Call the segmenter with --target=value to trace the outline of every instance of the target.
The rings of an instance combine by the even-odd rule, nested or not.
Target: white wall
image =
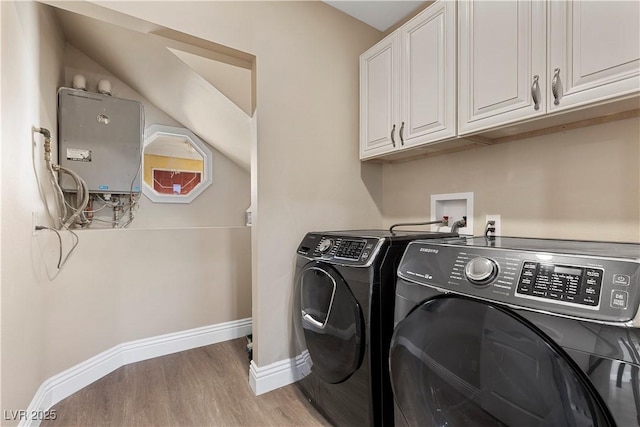
[[[397,222],[430,219],[430,194],[474,192],[474,235],[483,234],[486,214],[501,214],[502,235],[514,236],[640,242],[640,119],[634,118],[598,125],[461,152],[449,155],[384,166],[384,216],[385,226]]]
[[[168,209],[154,217],[141,229],[79,231],[80,243],[65,267],[54,280],[50,280],[57,257],[57,240],[51,232],[41,231],[33,237],[32,212],[36,213],[38,223],[47,221],[45,206],[38,189],[36,174],[43,179],[44,194],[50,194],[42,158],[42,136],[32,133],[32,126],[46,127],[56,134],[56,90],[63,82],[64,40],[51,9],[38,3],[2,1],[2,61],[2,141],[2,203],[1,316],[2,410],[25,410],[44,380],[119,343],[249,317],[251,313],[250,229],[241,226],[249,196],[248,175],[244,172],[236,174],[238,183],[210,200],[192,216]],[[233,212],[224,213],[220,207],[232,197],[239,200]],[[144,221],[146,213],[157,207],[150,204],[141,208],[138,218]],[[3,425],[17,422],[2,420]]]

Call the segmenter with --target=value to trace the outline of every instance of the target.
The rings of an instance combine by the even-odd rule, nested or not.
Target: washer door
[[[305,340],[312,362],[312,372],[328,383],[337,383],[345,381],[360,367],[364,355],[365,341],[364,322],[361,307],[346,283],[335,269],[328,265],[317,263],[313,263],[303,268],[298,277],[298,284],[301,299],[300,314]]]
[[[392,341],[390,353],[391,379],[397,408],[409,426],[433,425],[442,426],[482,425],[499,426],[602,426],[615,425],[610,414],[586,377],[563,350],[542,333],[539,329],[512,311],[493,304],[461,297],[447,296],[430,300],[415,309],[397,325]]]

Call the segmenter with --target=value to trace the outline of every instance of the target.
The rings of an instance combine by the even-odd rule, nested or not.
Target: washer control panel
[[[361,238],[314,234],[309,233],[298,248],[298,253],[312,259],[341,264],[359,266],[368,266],[382,244],[384,240],[375,238]]]
[[[636,259],[579,255],[498,248],[435,244],[423,240],[409,243],[398,270],[398,276],[402,279],[441,290],[503,303],[515,306],[587,319],[614,322],[627,322],[634,318],[640,304],[640,261]]]

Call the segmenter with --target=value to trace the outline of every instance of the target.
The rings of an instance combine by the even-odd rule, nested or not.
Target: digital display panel
[[[581,276],[582,274],[582,269],[578,268],[572,268],[559,266],[555,266],[554,272],[558,274],[566,274],[570,275]]]
[[[523,264],[517,289],[517,294],[540,298],[553,302],[575,304],[586,306],[595,307],[599,306],[603,273],[602,269],[588,268],[540,263],[526,260]]]

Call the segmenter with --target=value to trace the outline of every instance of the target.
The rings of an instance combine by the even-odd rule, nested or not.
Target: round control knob
[[[319,244],[318,249],[319,252],[324,253],[328,251],[332,246],[333,245],[333,241],[330,239],[325,238],[324,240],[323,238]]]
[[[468,280],[473,284],[480,285],[484,285],[489,283],[497,276],[498,268],[495,262],[487,258],[481,257],[477,257],[468,262],[465,267],[465,274]]]

